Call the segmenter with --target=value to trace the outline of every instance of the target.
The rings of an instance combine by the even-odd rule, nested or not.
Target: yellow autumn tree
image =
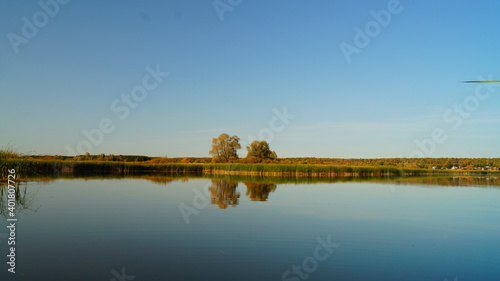
[[[220,163],[224,163],[237,161],[238,157],[237,150],[242,148],[239,142],[239,137],[235,136],[230,136],[224,133],[217,138],[213,138],[212,143],[212,148],[209,153],[212,155],[213,162]]]

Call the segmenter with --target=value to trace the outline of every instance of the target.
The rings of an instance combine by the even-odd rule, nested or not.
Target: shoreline
[[[275,164],[213,163],[207,164],[169,163],[157,164],[138,162],[89,161],[49,160],[13,159],[0,161],[1,173],[3,178],[8,169],[15,169],[21,178],[32,176],[49,175],[85,175],[116,174],[120,175],[158,173],[169,175],[175,174],[182,175],[194,174],[199,175],[230,175],[264,177],[299,177],[322,178],[345,177],[371,177],[404,176],[449,175],[500,175],[500,171],[492,170],[453,170],[431,169],[413,169],[384,166],[345,166],[302,164]]]

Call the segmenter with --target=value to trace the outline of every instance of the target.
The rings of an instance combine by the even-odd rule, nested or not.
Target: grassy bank
[[[482,175],[491,174],[500,175],[500,171],[453,170],[427,169],[415,169],[401,168],[382,166],[346,166],[324,165],[298,164],[203,164],[203,174],[241,175],[259,176],[306,177],[330,177],[385,176],[407,176],[430,175]]]
[[[33,160],[29,159],[9,159],[7,160],[0,160],[1,176],[5,177],[7,173],[7,169],[15,169],[17,174],[22,177],[43,176],[56,176],[64,174],[79,175],[103,175],[116,174],[120,175],[137,174],[153,172],[159,172],[185,174],[193,173],[197,174],[202,172],[202,168],[195,165],[183,165],[177,164],[167,165],[169,164],[161,165],[139,163],[100,161],[69,161],[65,160],[57,161]]]
[[[482,171],[423,169],[399,169],[394,167],[380,166],[343,166],[300,164],[195,164],[170,163],[157,164],[134,162],[88,161],[70,161],[66,160],[54,161],[23,159],[0,159],[1,176],[5,177],[8,169],[16,169],[17,174],[23,178],[35,176],[56,176],[64,174],[81,175],[99,175],[118,174],[122,175],[148,173],[214,175],[236,175],[259,176],[288,177],[341,177],[364,176],[405,176],[428,175],[480,175],[500,175],[500,171]]]

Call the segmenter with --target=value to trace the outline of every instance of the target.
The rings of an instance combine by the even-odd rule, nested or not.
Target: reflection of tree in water
[[[240,193],[235,191],[237,186],[238,186],[238,182],[231,181],[219,179],[211,179],[212,184],[209,188],[211,195],[211,203],[215,205],[215,204],[219,206],[219,208],[224,209],[230,206],[235,207],[239,202]]]
[[[272,183],[261,183],[245,182],[243,183],[247,186],[247,190],[246,194],[250,197],[251,201],[267,201],[270,192],[274,192],[276,190],[277,186],[276,184]]]
[[[14,184],[15,188],[15,200],[16,204],[15,208],[15,213],[18,214],[24,211],[37,211],[38,209],[33,207],[36,197],[38,190],[28,189],[28,182],[17,182]],[[8,186],[3,184],[0,188],[0,215],[5,217],[9,217],[8,202]]]

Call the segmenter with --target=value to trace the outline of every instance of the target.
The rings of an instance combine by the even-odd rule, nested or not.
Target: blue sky
[[[218,13],[212,1],[79,1],[40,1],[51,5],[52,16],[48,15],[37,1],[0,1],[0,86],[1,100],[0,145],[12,144],[21,153],[69,155],[70,151],[89,150],[93,154],[137,154],[155,156],[209,156],[211,139],[224,132],[241,138],[245,143],[261,134],[280,157],[406,157],[417,150],[429,157],[500,157],[498,142],[500,138],[500,87],[458,83],[480,77],[499,79],[500,38],[495,31],[499,24],[500,1],[486,1],[473,4],[469,1],[308,1],[220,0],[217,7],[231,7],[228,11]],[[110,106],[122,97],[143,84],[148,66],[170,74],[155,85],[125,118]],[[96,132],[102,119],[110,121],[114,131],[102,132],[102,140],[95,134],[94,144],[81,131]],[[372,36],[366,46],[356,45],[357,27],[365,34],[367,25]],[[348,61],[340,46],[343,42],[357,48]],[[275,113],[284,109],[295,116],[283,124]],[[392,15],[382,25],[375,20],[372,11],[379,13]],[[24,17],[38,29],[26,38]],[[445,136],[436,141],[431,136],[435,129],[443,130]],[[462,105],[468,103],[461,115],[454,110],[454,105]],[[476,95],[476,91],[489,94],[481,100]],[[26,40],[12,42],[13,35]],[[277,120],[272,128],[269,122]],[[246,156],[243,148],[239,155]]]

